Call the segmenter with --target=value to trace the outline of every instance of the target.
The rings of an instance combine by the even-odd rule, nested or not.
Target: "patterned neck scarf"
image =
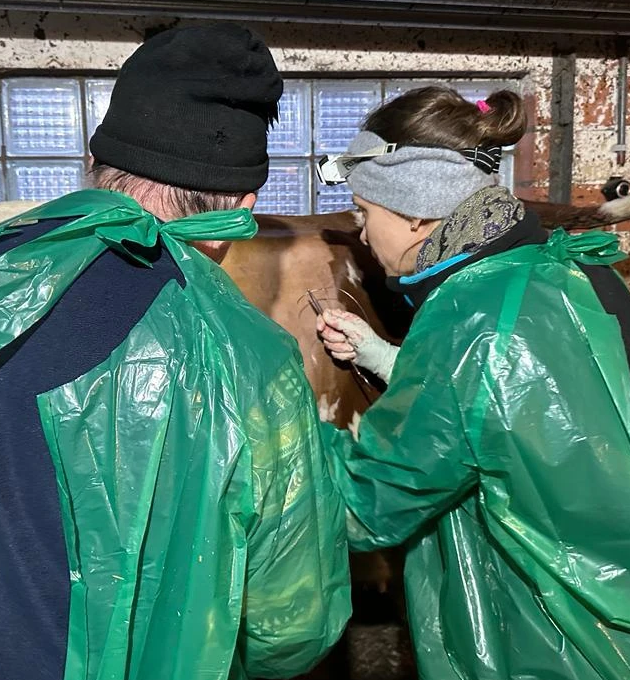
[[[481,189],[460,204],[449,217],[445,218],[441,223],[422,245],[417,256],[415,272],[420,272],[438,263],[463,253],[472,253],[504,235],[516,224],[523,219],[525,212],[522,202],[512,195],[506,187],[493,186]]]

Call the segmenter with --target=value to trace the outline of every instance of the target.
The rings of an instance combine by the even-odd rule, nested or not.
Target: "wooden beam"
[[[554,55],[553,59],[552,76],[551,126],[550,137],[549,178],[549,202],[567,204],[571,203],[572,174],[574,139],[574,125],[576,58],[575,53]]]

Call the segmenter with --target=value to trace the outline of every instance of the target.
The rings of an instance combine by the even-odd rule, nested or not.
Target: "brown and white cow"
[[[350,212],[297,218],[257,214],[260,230],[257,238],[251,241],[234,243],[222,264],[249,300],[297,338],[304,359],[305,371],[313,387],[318,403],[321,418],[343,427],[356,423],[357,418],[378,395],[378,391],[347,365],[333,364],[315,333],[315,312],[307,293],[310,289],[322,307],[341,306],[365,317],[377,332],[393,340],[400,340],[409,324],[411,313],[401,299],[388,291],[384,284],[384,275],[358,237],[359,232]]]

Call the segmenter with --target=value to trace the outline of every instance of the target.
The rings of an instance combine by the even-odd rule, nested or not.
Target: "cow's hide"
[[[412,316],[410,310],[400,297],[389,292],[384,285],[384,275],[373,259],[368,249],[359,242],[357,229],[349,212],[307,218],[302,216],[297,224],[294,218],[261,215],[257,216],[260,228],[259,235],[255,240],[234,243],[223,264],[248,299],[291,333],[298,341],[304,360],[306,373],[314,389],[322,419],[344,427],[356,425],[357,418],[379,394],[359,372],[346,364],[336,364],[328,357],[315,332],[315,313],[308,294],[309,289],[323,307],[341,306],[362,316],[381,334],[391,340],[401,340]]]

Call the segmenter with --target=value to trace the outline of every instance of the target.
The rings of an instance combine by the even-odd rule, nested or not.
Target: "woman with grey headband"
[[[346,503],[349,540],[356,551],[406,544],[405,580],[411,629],[420,677],[427,680],[617,680],[630,678],[630,462],[630,296],[609,265],[623,258],[613,235],[595,231],[571,237],[560,228],[549,234],[510,191],[496,182],[501,146],[516,143],[526,130],[526,118],[521,97],[503,90],[474,105],[449,88],[429,87],[409,92],[372,113],[344,156],[322,162],[319,175],[348,179],[363,224],[361,236],[388,274],[388,286],[403,293],[416,310],[411,328],[400,349],[381,340],[358,316],[331,309],[318,318],[318,331],[333,356],[367,368],[388,383],[387,390],[363,416],[357,436],[323,425],[333,471]]]

